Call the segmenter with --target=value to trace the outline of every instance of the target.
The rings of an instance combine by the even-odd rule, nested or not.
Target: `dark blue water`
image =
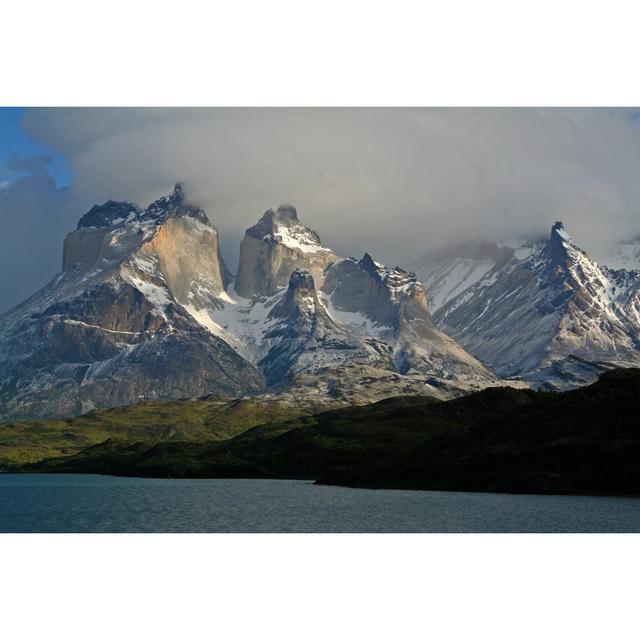
[[[20,475],[0,474],[0,531],[5,532],[640,532],[640,498],[542,496],[415,491],[365,490],[320,486],[302,481],[274,480],[184,480],[121,478],[92,475]]]

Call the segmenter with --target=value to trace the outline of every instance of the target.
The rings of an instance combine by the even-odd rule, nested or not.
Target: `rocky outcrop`
[[[287,286],[292,272],[297,268],[304,268],[310,271],[316,283],[322,283],[324,269],[337,260],[337,256],[329,249],[323,246],[317,233],[301,224],[295,208],[288,205],[282,205],[275,212],[270,209],[264,214],[257,224],[247,230],[241,244],[238,272],[235,284],[235,291],[242,297],[253,299],[273,295],[280,289]]]
[[[368,333],[385,342],[394,355],[396,369],[403,374],[410,372],[433,375],[443,379],[457,378],[461,380],[491,381],[496,379],[495,375],[476,359],[466,352],[436,326],[428,310],[425,291],[415,274],[396,267],[391,269],[375,261],[368,253],[360,260],[350,259],[341,261],[327,270],[323,291],[323,300],[332,314],[355,326],[361,327]]]
[[[386,345],[373,339],[368,340],[333,320],[318,298],[311,271],[297,268],[291,275],[286,294],[275,304],[268,317],[269,327],[264,336],[265,354],[258,364],[269,384],[282,384],[287,382],[292,375],[302,372],[317,374],[328,368],[348,363],[353,364],[357,363],[393,369],[393,361]]]
[[[95,408],[118,406],[146,399],[172,399],[214,393],[233,397],[265,391],[298,395],[313,403],[363,401],[411,392],[447,397],[498,383],[496,377],[435,326],[428,311],[425,291],[413,272],[383,266],[366,253],[362,260],[343,260],[322,244],[317,234],[302,224],[293,206],[283,206],[265,213],[243,238],[238,277],[233,281],[220,254],[218,234],[202,209],[189,202],[180,184],[172,193],[143,208],[128,202],[109,202],[91,209],[65,241],[63,269],[48,286],[0,319],[0,418],[67,416]]]
[[[219,305],[229,276],[219,253],[217,232],[200,209],[185,204],[183,190],[178,186],[173,193],[143,209],[129,203],[109,203],[92,209],[65,242],[63,271],[46,287],[17,308],[0,317],[0,416],[4,419],[20,417],[68,416],[96,407],[108,407],[151,399],[190,397],[214,392],[234,396],[260,391],[265,384],[260,373],[224,341],[202,326],[189,312],[190,304]]]

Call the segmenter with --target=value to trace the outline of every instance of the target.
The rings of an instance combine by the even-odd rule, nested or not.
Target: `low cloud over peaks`
[[[289,201],[297,208],[301,220],[318,231],[324,242],[343,255],[360,255],[366,250],[393,264],[405,264],[433,246],[476,238],[499,239],[546,233],[554,221],[561,219],[578,243],[595,252],[620,236],[640,234],[638,215],[640,200],[640,122],[627,110],[451,109],[36,109],[26,113],[22,125],[27,134],[64,157],[74,176],[59,220],[61,233],[51,235],[51,252],[60,252],[59,241],[68,222],[67,207],[77,219],[91,204],[112,198],[147,203],[184,180],[190,198],[200,203],[220,230],[224,255],[233,267],[241,234],[267,209]],[[31,159],[30,176],[38,174],[38,160]]]

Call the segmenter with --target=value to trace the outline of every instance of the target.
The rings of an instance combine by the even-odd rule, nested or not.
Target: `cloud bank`
[[[68,223],[68,208],[77,219],[90,205],[110,198],[132,200],[143,205],[170,189],[176,181],[184,181],[191,199],[202,205],[221,232],[223,252],[234,271],[241,234],[268,208],[289,201],[297,207],[303,221],[318,231],[325,242],[345,256],[369,251],[390,263],[406,264],[430,247],[474,238],[505,239],[547,232],[554,220],[562,220],[579,243],[597,253],[618,237],[640,234],[640,121],[632,110],[590,109],[38,109],[27,112],[22,125],[27,134],[63,156],[74,174],[61,216],[55,216],[62,226]],[[35,160],[32,165],[41,172],[46,162]],[[59,243],[50,250],[61,252]]]
[[[29,174],[0,186],[0,222],[2,230],[0,234],[0,313],[22,302],[51,279],[61,269],[62,243],[67,232],[75,226],[76,210],[66,188],[59,189],[51,177],[39,171],[38,166],[38,173]]]

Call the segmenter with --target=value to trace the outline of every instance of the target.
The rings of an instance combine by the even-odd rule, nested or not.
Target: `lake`
[[[418,491],[370,490],[319,486],[306,481],[221,479],[189,480],[126,478],[92,475],[24,475],[0,474],[0,532],[492,532],[640,532],[640,498],[545,496]]]

